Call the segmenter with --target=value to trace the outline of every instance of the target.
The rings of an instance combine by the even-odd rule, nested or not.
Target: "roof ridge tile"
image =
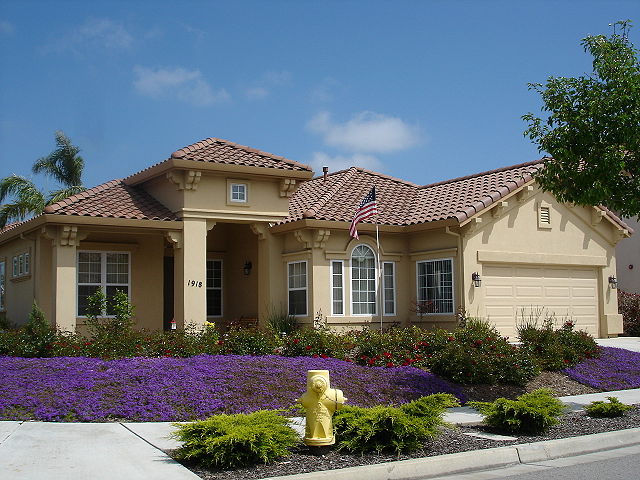
[[[317,202],[310,207],[310,208],[303,212],[303,218],[313,218],[337,191],[344,185],[348,178],[349,179],[356,173],[357,169],[356,167],[351,167],[346,170],[342,177],[336,180],[332,186],[319,198]]]
[[[533,166],[538,164],[543,165],[545,160],[549,157],[542,157],[541,159],[514,165],[486,171],[442,181],[424,185],[418,187],[421,189],[426,189],[432,187],[448,184],[480,177],[505,171],[514,170],[519,168],[523,168],[529,166]]]

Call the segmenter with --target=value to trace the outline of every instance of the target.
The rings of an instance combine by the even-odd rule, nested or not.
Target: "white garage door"
[[[598,301],[596,268],[580,268],[514,265],[498,265],[484,264],[482,279],[485,289],[485,302],[488,319],[497,326],[500,331],[512,339],[516,338],[516,319],[521,317],[522,309],[527,314],[533,309],[544,307],[549,313],[554,313],[560,327],[564,319],[571,319],[576,325],[577,329],[588,331],[593,336],[598,336]]]

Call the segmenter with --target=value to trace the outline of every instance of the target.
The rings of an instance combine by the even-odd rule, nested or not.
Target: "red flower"
[[[313,358],[318,358],[318,354],[313,354]]]
[[[304,348],[308,351],[309,349],[310,351],[312,347],[309,345],[308,345]]]
[[[450,336],[447,338],[447,341],[452,342],[450,341],[454,341],[454,337]]]
[[[349,358],[346,358],[345,361],[350,363],[353,361]]]
[[[383,355],[384,357],[389,358],[393,355],[392,354],[388,352],[384,352]]]
[[[482,340],[477,340],[473,343],[475,343],[475,345],[482,345],[483,341],[482,343]]]
[[[328,358],[329,357],[325,354],[321,354],[320,357],[324,359]]]
[[[294,344],[298,344],[300,341],[301,340],[297,338],[296,337],[293,341]]]
[[[224,341],[222,340],[220,340],[216,343],[219,345],[223,345],[224,343]]]
[[[389,368],[394,366],[395,365],[391,362],[387,362],[386,367],[388,367]]]
[[[369,365],[373,365],[375,362],[375,358],[374,360],[373,358],[369,360],[368,363]]]
[[[86,346],[90,346],[91,344],[91,342],[89,341],[87,342],[85,342],[84,345]]]

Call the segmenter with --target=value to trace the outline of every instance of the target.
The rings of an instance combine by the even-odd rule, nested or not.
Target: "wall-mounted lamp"
[[[480,287],[481,285],[481,277],[479,273],[475,272],[472,275],[472,280],[474,287]]]
[[[243,268],[243,272],[245,276],[246,276],[250,275],[252,268],[252,262],[250,261],[246,261],[244,264]]]
[[[609,284],[612,289],[616,289],[617,287],[617,278],[614,276],[609,276],[608,280]]]

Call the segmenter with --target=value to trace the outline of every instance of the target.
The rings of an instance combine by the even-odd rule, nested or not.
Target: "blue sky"
[[[318,172],[324,163],[333,171],[354,164],[423,184],[540,158],[536,147],[521,134],[526,127],[520,116],[527,112],[540,112],[540,97],[527,89],[527,82],[543,82],[549,75],[572,76],[590,71],[590,57],[583,52],[579,40],[589,34],[611,33],[608,24],[621,19],[636,20],[630,39],[640,47],[640,1],[632,1],[306,1],[165,2],[161,1],[28,1],[0,0],[0,175],[29,174],[32,162],[54,149],[54,130],[63,130],[81,150],[86,162],[85,185],[90,186],[128,175],[167,158],[176,149],[210,136],[223,138],[309,164]],[[43,180],[35,178],[40,186],[53,187]]]

